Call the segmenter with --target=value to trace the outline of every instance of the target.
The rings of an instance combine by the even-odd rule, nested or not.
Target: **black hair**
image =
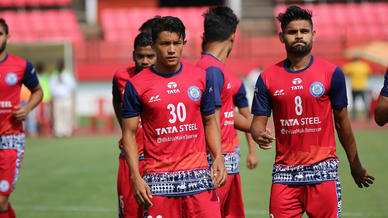
[[[145,22],[142,25],[139,29],[139,31],[143,32],[147,32],[151,34],[152,32],[152,27],[157,20],[161,18],[162,17],[158,15],[153,18],[149,19]]]
[[[134,49],[136,49],[138,47],[145,47],[151,45],[152,37],[150,33],[146,32],[143,32],[139,33],[136,37],[134,41]]]
[[[239,22],[236,15],[234,14],[233,10],[228,7],[223,6],[219,6],[214,8],[210,8],[203,16],[205,17],[204,22],[204,32],[203,36],[204,40],[203,44],[207,43],[205,42],[223,41],[227,39],[236,32],[237,25]]]
[[[297,6],[291,6],[289,7],[288,7],[285,13],[279,13],[277,17],[277,19],[281,24],[281,28],[284,33],[284,31],[285,29],[290,22],[296,20],[307,20],[310,24],[312,29],[313,27],[312,16],[312,12],[308,10],[303,9]]]
[[[0,18],[0,24],[3,28],[6,34],[7,36],[8,34],[8,26],[5,20],[6,19]]]
[[[156,42],[156,40],[159,34],[160,33],[164,31],[172,32],[178,34],[178,36],[183,38],[184,41],[185,37],[185,27],[181,20],[179,18],[170,16],[164,16],[166,17],[161,17],[155,21],[155,22],[152,28],[152,38],[153,42]]]

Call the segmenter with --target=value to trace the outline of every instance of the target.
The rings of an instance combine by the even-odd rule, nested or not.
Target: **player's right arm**
[[[384,84],[384,85],[381,91],[375,110],[375,120],[378,125],[381,126],[385,125],[388,121],[388,69],[385,75]]]
[[[123,127],[123,134],[124,154],[131,173],[131,180],[133,185],[134,195],[137,203],[143,207],[147,207],[152,206],[151,198],[152,197],[149,186],[147,184],[143,179],[139,171],[138,152],[138,146],[136,142],[136,132],[138,127],[139,117],[135,116],[136,117],[126,118],[122,119]]]
[[[138,127],[139,117],[141,110],[141,102],[135,88],[129,80],[125,87],[124,95],[123,100],[123,106],[121,110],[123,127],[122,129],[123,141],[124,155],[128,165],[130,169],[131,179],[133,186],[134,196],[136,201],[140,206],[147,207],[152,206],[151,198],[152,197],[149,186],[147,184],[143,179],[139,171],[138,152],[138,146],[136,140],[136,132]]]

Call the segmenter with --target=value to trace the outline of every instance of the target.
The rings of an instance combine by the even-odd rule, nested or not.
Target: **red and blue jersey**
[[[322,59],[311,57],[311,61],[307,67],[298,71],[293,71],[288,68],[288,60],[283,61],[271,67],[263,72],[258,79],[256,85],[252,108],[252,113],[255,115],[270,116],[272,109],[274,119],[276,138],[276,155],[275,164],[280,164],[289,166],[302,165],[312,165],[331,158],[337,158],[336,153],[336,147],[333,122],[332,109],[340,109],[347,106],[346,86],[343,72],[340,68]]]
[[[32,64],[29,62],[11,54],[7,54],[3,60],[0,60],[0,135],[8,135],[15,134],[24,133],[22,122],[18,121],[13,117],[12,113],[14,107],[20,104],[20,94],[22,83],[31,90],[36,87],[39,83],[35,70]]]
[[[382,96],[388,97],[388,68],[384,78],[384,85],[380,93]]]
[[[212,75],[197,67],[185,62],[176,73],[168,74],[161,74],[151,67],[142,71],[137,75],[130,79],[125,88],[122,112],[122,118],[141,116],[144,133],[144,153],[145,157],[144,172],[144,178],[150,187],[153,195],[172,196],[178,196],[195,194],[213,188],[211,181],[206,155],[206,143],[202,119],[202,115],[209,115],[214,113],[215,109],[214,80]]]
[[[114,99],[118,99],[122,102],[124,96],[124,92],[125,86],[129,79],[136,75],[136,68],[134,67],[127,67],[129,68],[124,68],[117,71],[114,76],[112,83],[112,94]],[[141,123],[141,119],[139,119],[139,123],[138,128],[136,134],[136,141],[138,145],[139,155],[143,155],[143,146],[144,148],[143,137],[144,131],[143,131]],[[120,149],[122,149],[123,145],[122,144],[122,139],[120,139],[119,144]]]
[[[221,132],[222,152],[225,153],[235,153],[235,146],[233,142],[234,138],[237,133],[234,127],[234,114],[233,114],[235,106],[233,100],[233,90],[230,72],[227,71],[225,66],[222,62],[212,55],[207,53],[204,53],[201,58],[197,65],[203,69],[205,69],[208,73],[213,74],[216,80],[216,85],[215,94],[220,93],[220,100],[216,99],[216,105],[221,106],[220,111],[220,122]]]

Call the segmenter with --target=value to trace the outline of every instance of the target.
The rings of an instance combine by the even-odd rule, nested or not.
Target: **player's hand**
[[[363,167],[357,167],[359,168],[353,169],[352,168],[351,173],[355,182],[359,188],[368,187],[369,187],[370,184],[373,184],[374,177],[370,175],[369,174]]]
[[[260,148],[266,150],[271,149],[272,147],[272,146],[268,144],[272,143],[275,138],[272,133],[270,129],[266,128],[266,131],[261,133],[257,139],[255,140],[259,145]]]
[[[133,180],[132,180],[134,192],[134,196],[137,203],[141,206],[146,208],[152,206],[152,203],[150,199],[152,198],[151,192],[149,186],[140,176]]]
[[[211,168],[211,176],[214,187],[214,188],[218,188],[222,186],[226,183],[227,175],[227,171],[224,164],[224,159],[222,155],[221,155],[218,157],[214,158],[212,167]]]
[[[26,118],[29,112],[26,107],[22,107],[21,105],[16,105],[18,106],[15,106],[13,111],[12,113],[16,120],[20,121],[24,121]]]
[[[247,168],[249,169],[253,169],[257,167],[258,163],[258,161],[257,154],[252,152],[251,154],[250,152],[247,156],[246,160]]]

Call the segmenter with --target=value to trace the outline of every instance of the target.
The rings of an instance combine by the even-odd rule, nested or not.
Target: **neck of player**
[[[154,68],[158,73],[163,74],[172,74],[176,72],[180,69],[181,65],[180,61],[175,65],[165,65],[162,63],[157,61],[155,65],[154,64]]]
[[[208,53],[212,55],[225,64],[229,54],[229,48],[228,41],[224,41],[222,42],[210,42],[206,44],[204,49],[204,53]]]
[[[4,49],[5,50],[1,53],[0,54],[0,61],[3,61],[7,54],[6,50]]]
[[[311,54],[309,53],[306,55],[301,56],[293,54],[288,53],[287,56],[288,61],[289,59],[290,64],[291,65],[287,67],[293,71],[296,71],[301,70],[308,66],[308,65],[310,62],[311,58]]]

